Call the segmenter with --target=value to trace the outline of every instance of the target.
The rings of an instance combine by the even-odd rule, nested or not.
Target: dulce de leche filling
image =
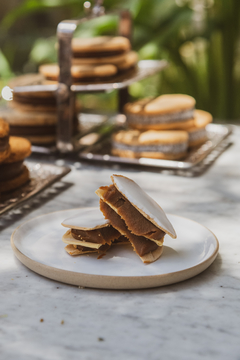
[[[71,234],[74,239],[93,243],[101,244],[103,245],[108,244],[110,245],[114,240],[119,238],[121,235],[116,229],[111,226],[101,228],[92,230],[86,230],[88,231],[76,229],[71,229]]]
[[[141,214],[122,194],[118,191],[114,185],[111,185],[107,187],[102,187],[99,189],[104,189],[103,200],[112,205],[117,209],[118,214],[125,222],[129,230],[136,235],[140,236],[144,236],[146,238],[153,240],[161,240],[165,236],[165,232],[158,228]]]
[[[125,223],[117,213],[107,204],[102,200],[100,198],[100,209],[106,218],[111,222],[112,226],[116,228],[120,233],[128,238],[132,245],[135,251],[139,256],[143,256],[157,249],[158,245],[152,241],[147,239],[146,238],[142,236],[138,236],[130,232],[127,227]]]
[[[73,247],[79,250],[83,253],[88,252],[86,253],[93,252],[97,252],[101,254],[104,254],[111,246],[108,244],[104,244],[106,245],[102,245],[99,249],[95,249],[87,247],[86,247],[79,245],[73,245]]]

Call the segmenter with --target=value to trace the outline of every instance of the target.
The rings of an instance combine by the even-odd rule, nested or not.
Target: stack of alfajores
[[[31,146],[30,142],[26,139],[19,137],[9,136],[9,126],[4,120],[0,118],[0,194],[14,190],[20,187],[29,181],[29,172],[23,160],[31,154]]]
[[[108,36],[99,36],[101,37],[85,38],[72,38],[72,53],[73,55],[71,71],[72,78],[74,83],[82,83],[103,82],[112,81],[117,74],[121,74],[129,70],[135,69],[138,59],[137,53],[131,50],[131,43],[127,38],[119,36],[114,37]],[[39,67],[39,72],[44,76],[47,81],[51,82],[51,81],[55,82],[58,80],[59,72],[59,68],[58,64],[46,64]]]
[[[10,126],[10,136],[18,136],[26,138],[34,145],[44,145],[53,144],[56,140],[57,108],[55,92],[47,91],[41,92],[13,92],[13,100],[8,103],[7,107],[0,107],[0,117],[4,119]],[[16,87],[38,85],[44,85],[46,82],[43,76],[39,74],[25,74],[12,79],[9,83],[10,88],[14,89]],[[77,117],[75,116],[73,130],[73,134],[78,133],[78,126]]]
[[[147,157],[151,158],[172,160],[183,159],[187,154],[189,148],[203,144],[207,139],[206,127],[212,120],[211,114],[205,111],[199,110],[195,110],[195,99],[191,96],[180,94],[171,94],[167,95],[162,95],[154,99],[144,99],[131,103],[126,104],[124,110],[127,121],[128,129],[119,131],[112,135],[112,153],[117,156],[133,158]]]

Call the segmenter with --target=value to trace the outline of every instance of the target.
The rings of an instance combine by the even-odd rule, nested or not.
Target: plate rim
[[[177,217],[186,219],[203,227],[209,231],[213,236],[216,242],[216,246],[212,254],[206,259],[195,265],[185,269],[168,273],[151,275],[137,276],[127,276],[107,275],[89,274],[71,271],[69,270],[61,269],[48,265],[42,263],[32,259],[20,251],[16,246],[14,242],[14,237],[17,231],[23,226],[32,220],[53,214],[69,211],[79,210],[81,208],[70,208],[72,209],[61,210],[39,215],[28,220],[21,224],[12,232],[10,242],[14,253],[19,260],[27,267],[33,271],[45,277],[68,284],[92,288],[111,289],[134,289],[149,288],[168,285],[186,280],[199,274],[209,267],[213,262],[217,256],[219,251],[219,242],[215,234],[210,229],[194,220],[178,215],[168,213],[167,215],[172,215]],[[102,284],[98,284],[99,279],[101,279]],[[167,281],[164,281],[165,278],[171,278]],[[134,287],[134,282],[138,283]],[[66,275],[61,276],[62,272]],[[83,208],[91,208],[89,207],[80,207]],[[125,282],[130,283],[124,285]],[[106,283],[110,282],[109,285]]]

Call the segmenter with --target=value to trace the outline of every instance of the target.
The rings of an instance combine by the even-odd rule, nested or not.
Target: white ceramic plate
[[[72,257],[64,250],[65,245],[61,239],[66,230],[61,224],[64,219],[74,215],[79,209],[72,209],[48,214],[29,220],[18,227],[12,234],[11,243],[15,254],[24,265],[39,274],[52,279],[74,285],[98,288],[113,289],[134,289],[156,287],[170,284],[185,280],[194,276],[205,270],[216,258],[219,246],[218,241],[214,234],[203,226],[189,219],[173,215],[167,215],[177,232],[177,239],[172,239],[168,235],[165,237],[163,253],[160,259],[150,265],[143,264],[130,245],[119,245],[111,248],[105,257],[97,260],[97,254]]]

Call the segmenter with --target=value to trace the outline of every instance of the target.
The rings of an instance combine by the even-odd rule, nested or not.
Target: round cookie
[[[56,103],[56,100],[54,92],[50,91],[32,92],[33,91],[15,92],[13,90],[13,100],[17,101],[21,101],[21,103],[40,103],[48,105],[50,103]],[[16,87],[29,86],[41,85],[45,85],[47,84],[45,78],[42,74],[38,73],[37,74],[33,73],[35,74],[27,74],[16,77],[10,80],[8,86],[13,89]]]
[[[2,107],[4,108],[0,108],[0,115],[10,126],[10,135],[17,136],[22,136],[29,139],[33,144],[46,144],[54,142],[56,138],[56,131],[57,115],[56,113],[38,112],[25,112],[19,111],[15,109]]]
[[[0,181],[0,192],[7,192],[18,188],[23,185],[29,181],[29,171],[25,165],[24,164],[22,172],[18,176],[6,181]]]
[[[145,132],[141,132],[138,130],[122,130],[112,135],[112,154],[122,157],[135,158],[145,157],[149,158],[162,159],[181,159],[186,155],[188,146],[188,133],[185,131],[162,131],[150,130]]]
[[[162,95],[154,99],[148,98],[137,101],[133,103],[129,103],[125,105],[124,110],[127,118],[127,122],[130,127],[134,129],[145,130],[150,130],[148,129],[157,130],[184,129],[191,127],[194,122],[193,120],[195,104],[195,99],[190,96],[181,94],[170,94],[168,95]]]
[[[103,78],[109,77],[115,75],[117,72],[117,68],[113,65],[110,64],[106,65],[90,65],[87,64],[83,65],[73,65],[71,69],[71,73],[72,75],[73,81],[84,80],[86,81],[90,79]],[[43,74],[47,80],[51,80],[55,81],[58,79],[59,73],[59,68],[58,64],[48,64],[44,65],[39,66],[39,72]]]
[[[85,65],[90,64],[95,65],[99,64],[104,65],[104,64],[120,66],[118,65],[122,63],[126,60],[127,56],[128,53],[124,53],[122,54],[110,56],[99,57],[79,58],[73,58],[72,60],[72,64],[75,65]]]
[[[195,110],[194,115],[194,126],[190,128],[187,130],[189,135],[189,146],[191,147],[198,146],[202,144],[206,141],[208,137],[207,136],[206,126],[210,123],[212,122],[212,115],[208,112],[201,110]]]
[[[17,91],[13,91],[13,101],[9,102],[8,106],[17,110],[25,112],[28,111],[37,111],[56,112],[56,98],[54,92],[50,91],[36,92],[29,92],[23,91],[21,92]],[[12,79],[9,83],[9,85],[13,90],[15,87],[28,86],[41,85],[45,85],[46,83],[44,76],[41,74],[25,74]]]
[[[4,164],[16,162],[24,160],[27,157],[31,154],[31,144],[27,139],[19,137],[11,136],[10,135],[9,141],[11,152],[8,158],[3,162]]]
[[[137,64],[138,60],[138,55],[135,51],[131,51],[127,53],[125,58],[123,62],[118,64],[117,63],[118,70],[123,71],[127,70],[133,67]]]
[[[10,135],[9,141],[11,152],[9,156],[5,161],[0,164],[0,192],[5,192],[16,189],[26,183],[29,179],[29,172],[27,168],[23,163],[23,160],[31,154],[31,145],[29,141],[23,138],[17,137],[11,137]]]
[[[103,56],[108,56],[114,54],[118,54],[124,52],[129,51],[131,47],[130,41],[126,37],[118,36],[114,37],[110,36],[98,36],[100,37],[86,38],[72,38],[72,49],[74,57],[89,57],[98,56],[96,57]]]
[[[10,154],[9,137],[9,125],[3,120],[5,119],[0,118],[0,162],[4,161],[9,155]]]

